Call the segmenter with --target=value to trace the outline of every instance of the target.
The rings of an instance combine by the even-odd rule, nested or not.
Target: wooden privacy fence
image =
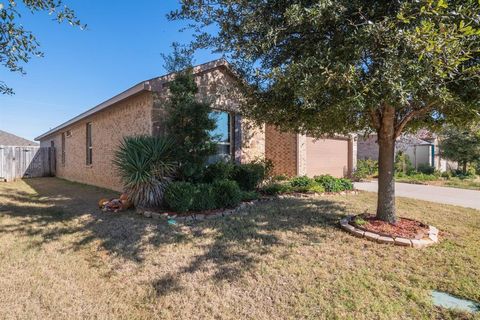
[[[55,149],[48,147],[32,147],[0,146],[0,181],[12,181],[21,178],[25,178],[51,176],[55,176]]]

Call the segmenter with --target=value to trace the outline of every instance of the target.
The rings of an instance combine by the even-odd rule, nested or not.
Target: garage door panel
[[[307,175],[312,177],[312,176],[324,174],[329,174],[336,177],[342,177],[346,175],[348,171],[348,140],[332,139],[321,139],[315,140],[312,138],[307,138]]]

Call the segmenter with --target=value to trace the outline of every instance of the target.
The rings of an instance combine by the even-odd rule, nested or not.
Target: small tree
[[[246,98],[243,112],[259,122],[267,122],[286,130],[307,134],[313,137],[360,131],[377,133],[379,146],[379,178],[377,218],[394,223],[396,219],[395,204],[394,164],[395,139],[406,131],[414,131],[421,127],[439,128],[445,122],[462,123],[479,117],[480,101],[480,3],[476,0],[373,1],[369,0],[301,1],[271,0],[261,1],[227,0],[195,1],[183,0],[181,9],[170,14],[170,19],[186,19],[194,21],[196,35],[192,48],[211,48],[226,55],[250,84],[245,89]]]
[[[216,128],[216,122],[212,115],[210,105],[206,103],[198,102],[195,96],[198,90],[191,67],[191,57],[188,52],[180,49],[178,45],[174,44],[174,51],[172,55],[164,58],[166,62],[165,67],[168,71],[176,73],[175,79],[169,84],[170,96],[166,108],[168,115],[166,122],[167,133],[175,142],[174,155],[179,164],[178,175],[181,180],[192,181],[198,180],[201,176],[208,157],[216,153],[216,145],[210,133]]]
[[[462,129],[453,127],[449,127],[441,134],[440,151],[442,156],[447,159],[458,162],[462,167],[463,174],[467,174],[467,165],[480,161],[480,130],[476,129]]]
[[[25,73],[21,63],[26,63],[30,60],[32,56],[42,56],[43,54],[39,49],[39,44],[33,33],[24,29],[23,25],[19,22],[21,15],[18,9],[18,2],[13,0],[8,0],[0,2],[0,63],[10,71],[15,72]],[[68,7],[60,0],[34,0],[36,1],[22,0],[23,4],[32,14],[40,11],[47,12],[53,15],[55,20],[60,23],[65,21],[72,25],[77,26],[84,27],[77,18],[74,11]],[[13,90],[0,80],[0,94],[13,94]]]

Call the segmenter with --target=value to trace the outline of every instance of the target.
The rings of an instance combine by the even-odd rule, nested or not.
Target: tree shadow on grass
[[[138,216],[131,212],[116,214],[104,214],[97,207],[97,200],[104,197],[109,198],[118,194],[106,190],[77,184],[54,178],[26,179],[26,184],[36,191],[36,195],[18,190],[9,191],[0,195],[9,199],[9,203],[0,207],[0,214],[13,216],[19,218],[19,223],[14,225],[0,225],[0,233],[16,231],[37,237],[36,245],[40,246],[48,242],[60,240],[63,236],[75,234],[76,240],[72,246],[75,251],[95,242],[112,255],[120,256],[135,263],[141,264],[145,259],[146,247],[160,248],[164,245],[192,241],[200,253],[192,257],[186,266],[155,279],[152,284],[159,296],[183,289],[179,280],[181,276],[207,270],[214,281],[233,281],[256,265],[261,257],[270,253],[275,246],[286,246],[280,234],[290,233],[308,242],[322,242],[329,232],[318,232],[318,227],[325,229],[337,228],[339,218],[345,214],[345,209],[336,202],[325,199],[287,199],[263,202],[244,210],[242,214],[185,225],[169,226],[163,222]],[[209,241],[197,241],[197,237],[204,237],[203,230],[208,230]]]

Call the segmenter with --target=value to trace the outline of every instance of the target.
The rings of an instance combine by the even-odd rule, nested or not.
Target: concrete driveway
[[[396,183],[395,186],[396,192],[396,196],[405,197],[446,204],[456,205],[480,210],[480,191],[443,187],[424,185],[409,184],[403,183]],[[355,183],[355,188],[366,191],[377,192],[378,188],[377,180],[370,182],[365,182]]]

